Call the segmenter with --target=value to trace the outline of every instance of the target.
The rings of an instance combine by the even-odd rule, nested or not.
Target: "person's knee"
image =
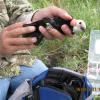
[[[0,78],[0,100],[6,100],[7,93],[9,88],[10,82],[10,78],[5,78],[7,79],[2,78],[1,80]]]
[[[49,69],[46,67],[46,66],[41,60],[37,59],[36,59],[33,64],[32,67],[21,66],[21,74],[17,76],[12,78],[11,81],[11,87],[14,91],[25,79],[31,79],[39,75]]]

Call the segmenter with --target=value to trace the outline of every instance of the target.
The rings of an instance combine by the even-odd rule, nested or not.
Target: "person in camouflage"
[[[41,19],[45,17],[56,16],[58,16],[67,20],[68,19],[72,19],[72,18],[65,10],[58,8],[54,6],[49,6],[51,7],[44,8],[37,10],[32,9],[32,8],[28,1],[26,0],[0,0],[0,76],[2,79],[0,80],[6,81],[2,78],[16,76],[17,78],[20,73],[24,74],[21,71],[20,66],[23,64],[27,71],[28,69],[25,67],[31,67],[29,70],[31,71],[30,74],[32,74],[32,67],[33,69],[32,64],[34,64],[34,59],[31,54],[29,50],[30,50],[35,46],[33,45],[37,40],[35,37],[31,38],[26,38],[22,37],[23,34],[35,31],[35,26],[23,27],[23,24],[28,23],[36,21]],[[42,26],[40,26],[39,29],[44,36],[48,39],[52,39],[55,38],[60,39],[62,40],[65,36],[63,35],[55,29],[53,28],[47,29]],[[67,25],[62,25],[62,29],[66,35],[67,36],[72,36],[71,31],[68,27]],[[77,22],[73,21],[72,25],[73,25]],[[0,99],[1,100],[6,100],[4,99]],[[1,83],[0,86],[2,87]],[[5,90],[6,92],[8,91],[6,90]],[[7,82],[6,83],[7,85]]]
[[[21,38],[21,35],[27,33],[31,32],[35,30],[35,27],[23,27],[23,25],[25,22],[30,23],[30,21],[36,21],[43,18],[43,17],[58,16],[59,16],[65,19],[71,19],[72,17],[64,10],[53,6],[41,9],[39,11],[35,10],[34,11],[30,5],[27,0],[0,0],[0,54],[1,58],[0,63],[0,76],[14,76],[19,74],[20,72],[19,64],[20,65],[32,66],[33,62],[33,58],[31,54],[28,50],[34,47],[33,43],[37,42],[36,41],[36,38]],[[40,25],[40,30],[46,38],[50,39],[55,38],[62,39],[65,37],[57,31],[58,30],[52,29],[48,30],[48,31],[41,26]],[[62,28],[66,35],[72,35],[71,32],[68,27],[64,25]],[[32,17],[33,15],[33,19]]]

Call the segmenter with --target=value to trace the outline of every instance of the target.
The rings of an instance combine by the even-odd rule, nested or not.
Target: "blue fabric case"
[[[47,87],[40,87],[39,91],[40,99],[41,100],[56,100],[54,99],[59,100],[72,100],[71,96],[69,94],[62,92],[59,90],[59,91],[55,89]]]

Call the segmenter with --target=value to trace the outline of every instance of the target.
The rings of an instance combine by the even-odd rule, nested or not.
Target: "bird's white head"
[[[73,32],[77,33],[75,32],[81,32],[85,31],[86,27],[86,25],[84,21],[82,20],[75,20],[77,21],[75,26],[73,28]]]

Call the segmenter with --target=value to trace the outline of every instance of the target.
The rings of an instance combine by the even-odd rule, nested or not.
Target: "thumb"
[[[54,6],[54,7],[51,8],[51,13],[52,11],[53,16],[58,16],[64,19],[71,20],[73,18],[68,14],[69,13],[65,11],[65,10]]]
[[[76,19],[72,19],[70,23],[71,26],[76,26],[77,22],[77,20]]]

